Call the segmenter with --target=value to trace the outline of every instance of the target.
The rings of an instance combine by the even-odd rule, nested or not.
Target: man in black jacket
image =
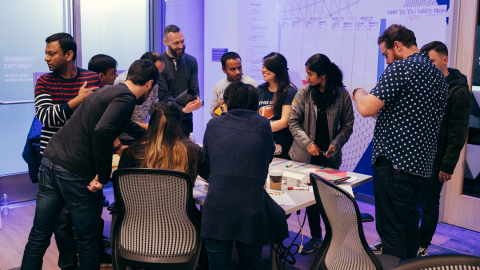
[[[420,247],[417,256],[424,256],[428,255],[428,247],[431,243],[432,238],[435,232],[439,216],[439,206],[440,194],[444,183],[451,179],[453,173],[466,140],[468,129],[469,117],[472,104],[471,95],[467,81],[467,77],[461,73],[458,69],[447,68],[448,58],[448,49],[442,42],[434,41],[424,45],[421,49],[422,52],[428,52],[431,60],[445,75],[450,89],[449,96],[443,120],[440,127],[438,138],[437,151],[433,166],[433,172],[431,177],[425,179],[422,192],[422,198],[421,202],[423,214],[420,230]]]
[[[163,42],[167,49],[162,55],[164,61],[164,68],[160,75],[158,82],[158,97],[160,102],[163,101],[173,100],[186,90],[192,89],[199,93],[198,70],[198,66],[196,58],[186,53],[185,52],[185,38],[180,28],[174,25],[169,25],[164,30],[164,35]],[[187,136],[193,131],[193,111],[200,109],[202,105],[201,100],[198,98],[188,103],[184,106],[180,106],[182,111],[181,118],[184,130]]]

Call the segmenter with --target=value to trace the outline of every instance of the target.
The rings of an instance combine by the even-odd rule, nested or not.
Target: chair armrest
[[[109,205],[107,209],[108,210],[111,212],[119,213],[118,212],[118,208],[116,206],[116,201],[115,201]]]
[[[360,213],[361,215],[362,222],[373,222],[374,220],[374,219],[370,214],[366,213]]]

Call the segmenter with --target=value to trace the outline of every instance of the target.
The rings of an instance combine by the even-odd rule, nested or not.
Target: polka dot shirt
[[[418,52],[402,60],[398,60],[389,65],[381,77],[375,88],[370,92],[385,103],[377,119],[374,135],[372,162],[374,164],[377,157],[384,156],[390,160],[395,168],[406,172],[425,177],[430,177],[437,148],[437,138],[448,96],[449,90],[444,74],[430,61],[428,53]]]

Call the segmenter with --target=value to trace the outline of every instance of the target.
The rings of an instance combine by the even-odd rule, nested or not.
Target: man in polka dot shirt
[[[445,76],[432,62],[427,52],[419,52],[414,33],[403,26],[394,24],[387,28],[377,41],[388,66],[374,89],[368,94],[362,89],[356,89],[351,93],[358,111],[363,117],[377,116],[372,155],[372,165],[374,165],[374,191],[376,211],[376,228],[382,242],[383,253],[395,256],[403,260],[416,257],[419,246],[418,214],[417,209],[420,200],[422,184],[425,178],[431,176],[433,163],[437,148],[437,139],[447,100],[449,91]]]

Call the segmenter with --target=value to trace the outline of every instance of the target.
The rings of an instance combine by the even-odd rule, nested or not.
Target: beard
[[[137,99],[136,104],[137,105],[142,105],[149,97],[152,91],[155,86],[156,85],[152,84],[152,87],[139,98]]]
[[[183,46],[183,48],[180,53],[179,51],[178,54],[176,50],[175,50],[170,46],[168,46],[168,47],[170,51],[174,57],[175,59],[179,59],[183,57],[184,55],[185,50],[186,46]]]

